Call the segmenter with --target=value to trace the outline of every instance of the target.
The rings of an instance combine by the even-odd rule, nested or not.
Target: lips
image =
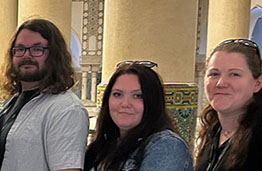
[[[18,67],[22,67],[27,68],[30,67],[35,66],[37,65],[29,64],[25,64]]]
[[[125,112],[122,111],[118,112],[119,114],[124,115],[132,115],[134,113],[129,112]]]

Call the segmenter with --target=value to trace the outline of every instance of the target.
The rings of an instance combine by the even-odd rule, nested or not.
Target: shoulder
[[[153,145],[153,146],[157,144],[167,143],[168,144],[180,144],[181,146],[185,146],[187,149],[187,144],[185,142],[179,135],[174,132],[170,130],[164,130],[153,134],[150,140],[148,145]]]
[[[58,108],[61,107],[61,110],[64,110],[77,107],[82,108],[84,108],[84,106],[80,99],[71,91],[69,89],[68,91],[58,94],[46,94],[44,93],[40,94],[40,96],[38,100],[38,102],[45,105],[49,107],[54,107]]]
[[[45,115],[44,113],[48,113],[49,114],[45,116],[59,118],[65,116],[69,117],[68,115],[72,115],[71,117],[81,117],[79,118],[85,117],[85,120],[87,120],[88,113],[85,107],[79,98],[71,91],[66,91],[66,92],[58,94],[50,94],[42,93],[37,97],[36,98],[31,100],[31,105],[36,106],[38,107],[34,110],[36,110],[40,111]]]
[[[41,96],[42,94],[44,99],[45,98],[49,100],[50,101],[56,101],[56,103],[63,103],[67,102],[69,103],[73,103],[73,104],[81,102],[81,100],[70,90],[57,94],[48,94],[42,93]],[[58,100],[60,101],[57,101]]]
[[[192,161],[191,154],[187,145],[180,136],[179,136],[175,133],[169,130],[163,130],[165,131],[158,132],[152,135],[148,144],[146,145],[145,150],[144,156],[141,167],[141,170],[149,170],[153,171],[160,170],[166,171],[171,170],[192,170]]]
[[[172,131],[168,130],[163,130],[165,131],[158,132],[154,134],[153,134],[148,143],[146,146],[145,151],[146,154],[153,153],[165,154],[167,156],[173,157],[178,156],[180,155],[184,157],[188,157],[191,156],[189,149],[187,145],[183,139],[178,135]]]

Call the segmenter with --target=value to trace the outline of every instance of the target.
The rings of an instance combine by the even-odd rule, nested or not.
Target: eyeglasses
[[[218,46],[226,44],[233,43],[239,44],[250,47],[255,49],[259,57],[260,58],[261,58],[259,49],[257,44],[253,41],[246,39],[228,39],[226,40],[225,40],[220,43],[219,44]]]
[[[142,65],[148,68],[151,68],[156,66],[157,67],[158,66],[157,63],[150,61],[123,61],[119,63],[115,66],[118,68],[122,67],[126,65],[130,65],[135,64]]]
[[[25,55],[23,54],[25,54],[27,50],[29,50],[29,54],[33,57],[41,57],[44,53],[45,49],[48,49],[48,47],[37,46],[33,46],[31,47],[16,47],[12,48],[12,55],[15,57],[21,57]]]

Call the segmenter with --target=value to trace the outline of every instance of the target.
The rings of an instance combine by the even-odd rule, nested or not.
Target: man
[[[88,129],[88,117],[87,112],[79,99],[69,89],[74,85],[73,75],[74,73],[71,64],[71,56],[67,49],[66,43],[61,33],[55,25],[49,21],[41,19],[34,19],[25,22],[19,27],[12,40],[9,52],[6,71],[7,82],[4,87],[12,96],[5,104],[3,109],[0,114],[0,155],[1,171],[43,171],[54,170],[79,171],[83,168],[84,154],[86,146],[86,140]]]

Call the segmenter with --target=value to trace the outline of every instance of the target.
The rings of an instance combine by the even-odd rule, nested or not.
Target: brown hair
[[[12,63],[12,59],[13,57],[11,49],[14,47],[16,41],[19,34],[23,29],[27,29],[40,34],[43,38],[47,40],[48,42],[49,55],[45,62],[45,64],[48,69],[46,74],[42,80],[41,80],[39,85],[40,91],[43,91],[47,93],[57,94],[61,92],[66,91],[74,85],[74,71],[71,65],[71,55],[68,50],[66,43],[61,33],[57,27],[51,22],[47,20],[43,19],[33,19],[24,22],[18,29],[12,39],[10,47],[8,51],[8,54],[6,70],[7,83],[4,85],[4,89],[11,94],[21,91],[21,84],[14,71]]]
[[[227,170],[234,168],[241,168],[244,164],[246,160],[247,155],[249,148],[249,144],[252,137],[252,132],[262,121],[261,114],[262,94],[262,90],[258,91],[260,92],[254,93],[252,101],[247,105],[246,111],[243,116],[239,121],[240,125],[236,133],[231,138],[230,145],[231,145],[225,162],[224,167]],[[254,79],[257,79],[261,74],[261,61],[259,51],[257,47],[249,46],[240,42],[233,42],[229,43],[221,43],[215,47],[210,56],[206,62],[206,67],[215,52],[220,51],[231,53],[240,53],[244,55],[245,59]],[[212,136],[216,130],[218,125],[220,125],[218,118],[217,113],[209,103],[203,109],[200,115],[201,125],[201,129],[198,136],[197,141],[199,143],[197,147],[197,159],[196,164],[200,163],[199,159],[203,153],[205,147],[210,145]]]

